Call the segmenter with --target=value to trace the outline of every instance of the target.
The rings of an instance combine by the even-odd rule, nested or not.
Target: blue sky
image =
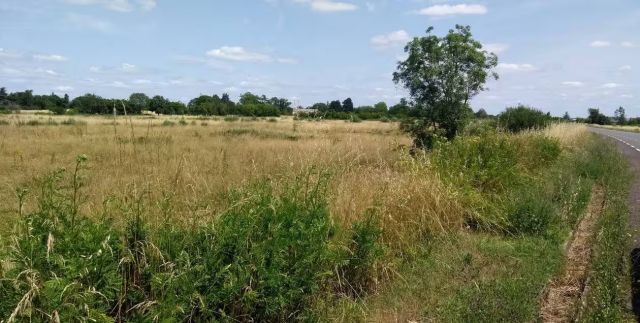
[[[233,98],[245,91],[288,98],[302,105],[352,97],[356,106],[385,101],[392,105],[406,94],[390,80],[397,61],[403,57],[402,47],[411,37],[423,35],[427,26],[435,26],[435,33],[442,34],[457,24],[471,25],[475,37],[498,55],[500,80],[489,83],[490,90],[473,99],[473,109],[484,108],[493,114],[520,102],[557,114],[585,115],[587,107],[598,107],[610,115],[617,106],[625,106],[628,115],[640,116],[640,2],[636,0],[496,0],[474,1],[418,0],[191,0],[0,0],[0,85],[12,91],[32,88],[38,93],[68,93],[73,97],[89,92],[108,97],[125,97],[134,91],[186,101],[200,94],[230,93]]]

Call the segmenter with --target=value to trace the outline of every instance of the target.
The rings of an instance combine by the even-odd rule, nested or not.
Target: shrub
[[[539,110],[530,107],[519,105],[521,106],[507,108],[504,112],[499,115],[499,122],[500,126],[512,132],[518,132],[530,129],[541,129],[546,127],[550,124],[551,118],[548,114],[546,114]]]
[[[224,117],[223,120],[227,122],[234,122],[239,120],[239,117],[235,116],[227,116],[229,117]]]
[[[552,203],[542,193],[538,188],[527,187],[515,191],[512,195],[511,204],[507,212],[507,231],[512,234],[544,234],[555,219],[557,213]]]
[[[362,220],[355,222],[352,226],[352,234],[348,250],[348,254],[344,263],[339,269],[340,277],[338,283],[342,292],[353,297],[360,297],[374,289],[377,285],[378,277],[379,262],[384,254],[384,250],[380,241],[382,232],[378,218],[372,213],[368,213]]]
[[[174,126],[176,125],[175,122],[169,120],[165,120],[164,122],[163,120],[162,126]]]
[[[188,125],[188,122],[183,118],[182,118],[179,120],[179,124],[182,126],[184,126]]]

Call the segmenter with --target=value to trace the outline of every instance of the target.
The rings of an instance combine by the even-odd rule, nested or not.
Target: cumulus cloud
[[[74,88],[70,86],[58,86],[54,88],[56,91],[72,91]]]
[[[227,60],[235,61],[252,62],[269,62],[273,59],[268,55],[262,53],[254,52],[249,51],[242,47],[236,46],[223,46],[217,49],[209,50],[206,54],[211,57]]]
[[[584,86],[584,83],[579,81],[566,81],[562,82],[562,85],[573,87],[580,87]]]
[[[416,13],[420,15],[435,16],[443,16],[466,15],[483,15],[487,13],[488,9],[484,5],[476,4],[462,4],[452,5],[445,4],[441,5],[435,5],[425,8],[418,10]]]
[[[483,45],[483,49],[487,51],[488,52],[496,54],[500,54],[508,50],[509,46],[508,44],[498,43],[489,43]]]
[[[498,69],[500,69],[504,71],[509,71],[526,72],[530,72],[538,70],[538,68],[531,64],[525,63],[526,64],[505,63],[499,63],[498,65]]]
[[[54,54],[47,55],[45,54],[35,54],[31,56],[36,60],[41,61],[61,62],[63,62],[69,60],[65,57],[60,55]]]
[[[611,89],[613,88],[617,88],[621,86],[621,84],[617,83],[606,83],[602,85],[603,88],[607,88]]]
[[[628,99],[633,98],[633,95],[629,94],[623,94],[619,96],[622,98],[626,98]]]
[[[353,11],[358,9],[359,7],[351,3],[331,0],[293,0],[294,2],[307,4],[312,10],[319,12],[336,12]]]
[[[590,43],[590,47],[598,48],[609,47],[611,46],[611,43],[608,41],[600,40],[596,40]]]
[[[377,35],[371,38],[370,42],[373,47],[377,49],[385,49],[396,46],[406,44],[411,38],[408,33],[404,30],[395,31],[385,34]]]

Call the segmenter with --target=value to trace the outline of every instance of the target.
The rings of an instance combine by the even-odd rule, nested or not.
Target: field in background
[[[624,125],[626,126],[610,125],[592,125],[592,126],[609,129],[616,130],[626,131],[633,132],[640,132],[640,126],[630,126]]]

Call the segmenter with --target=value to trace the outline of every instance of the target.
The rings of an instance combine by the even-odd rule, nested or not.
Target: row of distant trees
[[[613,116],[607,116],[602,113],[596,108],[588,109],[588,118],[579,121],[583,121],[590,124],[609,125],[613,124],[618,125],[640,125],[640,117],[632,118],[627,118],[625,109],[622,107],[618,107],[620,108],[616,109]]]
[[[114,99],[104,98],[94,94],[86,94],[70,100],[67,94],[61,97],[53,93],[49,95],[35,95],[32,90],[8,93],[5,88],[0,88],[0,109],[7,110],[15,109],[34,110],[49,110],[56,114],[74,113],[89,114],[112,114],[115,108],[116,113],[121,114],[125,112],[129,114],[139,114],[143,111],[151,111],[159,114],[172,115],[232,115],[255,116],[270,116],[291,115],[293,110],[290,101],[284,98],[260,96],[248,92],[241,95],[238,102],[232,101],[228,94],[216,95],[202,95],[193,99],[187,104],[177,101],[173,101],[158,95],[150,97],[143,93],[132,93],[128,99]]]

